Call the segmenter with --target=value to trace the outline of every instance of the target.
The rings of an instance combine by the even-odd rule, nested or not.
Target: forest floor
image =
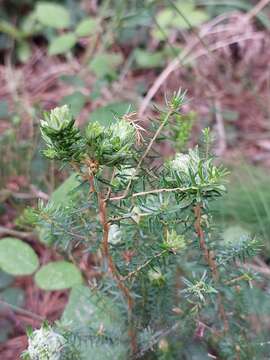
[[[8,236],[21,238],[33,245],[42,263],[61,258],[59,254],[39,243],[36,235],[30,230],[23,230],[18,227],[16,220],[25,206],[35,206],[39,197],[46,201],[59,183],[65,178],[66,172],[61,173],[41,158],[37,121],[38,109],[49,109],[55,107],[65,99],[71,100],[78,111],[78,123],[82,126],[89,118],[89,114],[99,108],[115,102],[134,102],[137,113],[137,117],[144,122],[150,118],[153,104],[158,105],[163,102],[165,94],[176,90],[180,87],[187,90],[189,100],[183,110],[185,114],[191,111],[195,114],[191,143],[195,143],[203,127],[210,126],[215,136],[214,153],[232,168],[244,162],[257,167],[268,173],[270,166],[270,70],[269,66],[270,50],[269,30],[256,26],[253,13],[232,12],[225,15],[226,22],[215,19],[201,25],[197,31],[192,31],[185,34],[180,55],[159,68],[134,68],[130,66],[129,56],[132,50],[130,46],[114,43],[110,50],[120,52],[124,60],[116,80],[101,87],[100,97],[91,96],[96,85],[96,77],[90,72],[85,71],[85,52],[83,43],[73,57],[48,56],[46,48],[38,42],[32,44],[31,56],[24,64],[11,62],[11,57],[5,54],[0,65],[0,114],[1,159],[0,222],[0,237]],[[12,326],[7,340],[0,344],[1,359],[8,360],[19,359],[19,355],[26,346],[27,340],[25,333],[26,326],[39,327],[44,319],[53,320],[57,319],[63,310],[67,300],[67,291],[44,292],[36,287],[31,277],[23,277],[14,281],[12,286],[23,290],[23,310],[16,305],[8,308],[0,304],[0,327]],[[264,258],[254,264],[264,272],[270,272]],[[154,42],[148,46],[155,48]]]

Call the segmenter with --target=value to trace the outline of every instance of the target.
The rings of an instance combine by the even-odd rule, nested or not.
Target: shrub
[[[44,242],[57,248],[79,268],[83,276],[73,276],[73,282],[60,282],[62,287],[72,287],[69,301],[60,321],[53,325],[36,330],[29,336],[29,348],[24,355],[26,359],[52,359],[49,353],[56,350],[57,354],[53,358],[69,359],[191,359],[197,351],[204,358],[235,359],[252,359],[257,351],[253,341],[253,332],[249,332],[249,320],[246,312],[244,295],[253,277],[251,273],[240,266],[239,262],[258,252],[258,241],[247,235],[236,243],[226,243],[221,239],[211,212],[211,203],[224,195],[227,171],[221,166],[216,165],[215,160],[209,153],[211,138],[208,128],[203,131],[203,144],[164,161],[158,152],[157,144],[170,135],[170,124],[177,117],[178,123],[185,94],[178,92],[166,104],[166,109],[158,111],[158,121],[151,121],[152,130],[145,133],[130,114],[113,118],[106,126],[98,122],[91,122],[83,133],[77,128],[67,106],[52,110],[41,123],[42,136],[48,147],[43,153],[51,159],[58,159],[62,166],[70,166],[76,174],[77,179],[71,191],[62,192],[62,200],[39,205],[38,210],[29,212],[28,216],[38,228]],[[56,290],[58,278],[53,270],[50,275]],[[40,273],[35,277],[42,288],[42,277]]]

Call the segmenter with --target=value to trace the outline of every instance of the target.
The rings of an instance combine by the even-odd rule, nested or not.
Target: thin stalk
[[[99,211],[100,221],[103,226],[103,231],[102,250],[104,258],[107,263],[110,272],[113,278],[116,282],[119,289],[127,300],[128,309],[129,327],[129,334],[131,341],[131,348],[133,353],[135,353],[137,349],[136,336],[132,324],[132,318],[133,300],[128,288],[124,285],[122,277],[119,273],[114,263],[109,251],[109,232],[110,224],[107,220],[107,213],[106,200],[104,199],[98,193],[99,201]]]
[[[111,274],[112,278],[116,281],[117,286],[123,295],[127,302],[128,312],[129,325],[129,329],[128,333],[131,340],[131,345],[132,353],[135,353],[137,350],[137,346],[136,335],[132,325],[132,318],[133,300],[128,288],[127,288],[123,282],[122,276],[119,273],[115,265],[112,257],[109,250],[109,235],[110,223],[107,219],[107,198],[103,199],[101,192],[95,192],[97,193],[99,208],[99,216],[100,222],[103,227],[102,252],[104,261],[106,266]],[[89,177],[90,190],[91,192],[95,191],[94,182],[94,178],[92,174]],[[91,170],[89,168],[89,174],[91,174]]]
[[[126,188],[123,194],[119,196],[110,198],[111,201],[119,200],[123,199],[127,196],[132,182],[137,175],[139,169],[140,169],[143,162],[146,157],[150,151],[155,141],[168,121],[171,116],[174,112],[176,110],[170,109],[167,113],[164,119],[157,130],[153,137],[149,143],[144,153],[140,159],[135,170],[133,175],[132,175]]]
[[[156,194],[164,192],[187,192],[189,190],[195,190],[196,192],[197,188],[195,187],[190,187],[182,188],[178,187],[176,188],[168,188],[156,189],[148,191],[141,192],[132,194],[132,197],[139,197],[151,194]]]
[[[15,311],[16,312],[28,317],[29,317],[42,322],[46,319],[45,318],[25,309],[18,307],[7,302],[1,299],[0,300],[0,304]]]
[[[124,280],[128,280],[135,276],[142,270],[146,267],[150,265],[154,260],[159,258],[169,252],[167,251],[169,250],[165,249],[164,250],[155,255],[143,264],[138,267],[138,268],[131,272],[126,275],[123,279]]]
[[[200,245],[200,247],[203,252],[204,258],[210,269],[212,274],[213,279],[217,284],[219,281],[219,273],[216,262],[214,256],[214,252],[209,250],[206,243],[205,239],[205,235],[201,225],[202,207],[202,206],[199,202],[195,207],[194,209],[195,219],[194,227],[199,239]],[[223,322],[224,330],[225,334],[229,329],[229,325],[226,314],[222,299],[222,297],[220,293],[218,293],[218,301],[219,313],[220,317]]]

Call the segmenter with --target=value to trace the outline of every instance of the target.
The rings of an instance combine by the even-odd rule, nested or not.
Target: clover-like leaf
[[[0,303],[0,310],[3,310],[4,308],[9,306],[14,307],[23,307],[25,300],[25,292],[21,288],[15,287],[10,287],[4,290],[5,291],[0,292],[0,300],[4,303]]]
[[[89,65],[90,70],[99,78],[107,77],[114,78],[117,76],[116,69],[120,66],[123,61],[123,58],[121,53],[120,52],[116,53],[112,52],[103,52],[105,53],[100,53],[95,55],[93,59],[91,61]]]
[[[35,277],[35,281],[38,286],[39,287],[44,290],[60,290],[70,288],[75,285],[82,283],[82,276],[80,270],[76,266],[69,262],[65,261],[55,261],[57,262],[52,262],[45,265],[36,273]]]
[[[38,20],[42,25],[59,29],[66,28],[69,26],[70,22],[70,15],[67,9],[63,6],[55,3],[43,2],[38,2],[37,5],[35,13]]]
[[[80,347],[81,360],[95,359],[96,360],[108,360],[113,359],[122,360],[127,359],[127,349],[124,344],[126,339],[126,328],[124,319],[117,305],[109,298],[105,295],[90,290],[89,287],[82,285],[77,285],[72,288],[69,296],[69,300],[61,319],[64,324],[68,324],[73,331],[85,331],[89,336],[89,341],[82,343]],[[91,341],[91,331],[96,335],[102,327],[104,334],[110,338],[110,342]]]
[[[36,271],[37,267],[38,269],[39,261],[37,255],[30,245],[21,240],[15,238],[7,237],[0,240],[0,268],[7,273],[13,275],[29,275]]]
[[[98,20],[91,17],[86,17],[88,18],[83,19],[78,25],[75,31],[76,35],[81,37],[86,36],[93,34],[97,30],[98,24]]]
[[[50,44],[48,49],[49,55],[56,55],[65,53],[71,49],[76,43],[77,38],[76,37],[73,33],[67,33],[62,35],[61,35],[54,38]]]
[[[14,278],[14,277],[9,274],[8,274],[5,272],[0,270],[0,289],[3,289],[7,287],[13,282]]]

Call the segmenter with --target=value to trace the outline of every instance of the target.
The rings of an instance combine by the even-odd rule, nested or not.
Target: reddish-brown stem
[[[99,211],[100,221],[103,226],[103,232],[102,249],[104,260],[107,261],[109,270],[112,276],[116,282],[118,287],[126,299],[127,300],[129,320],[130,326],[129,331],[129,335],[131,340],[131,344],[132,352],[135,353],[137,349],[136,338],[134,330],[132,326],[131,327],[132,318],[133,300],[130,294],[129,290],[124,284],[123,280],[116,267],[110,254],[109,249],[109,232],[110,224],[107,220],[106,200],[101,198],[100,194],[98,194],[99,200]]]
[[[100,198],[99,201],[99,211],[100,221],[103,226],[103,233],[102,250],[104,259],[108,262],[108,267],[113,277],[117,282],[118,286],[121,290],[122,292],[125,296],[127,300],[129,308],[132,308],[133,304],[133,301],[128,289],[122,282],[122,278],[118,272],[117,269],[109,252],[109,229],[110,225],[108,221],[107,222],[106,209],[106,204],[105,200]]]
[[[195,219],[195,225],[194,223],[195,230],[198,236],[200,244],[200,247],[203,252],[204,257],[206,262],[211,270],[212,275],[215,282],[217,283],[219,280],[219,274],[215,258],[214,252],[209,250],[206,243],[205,239],[205,235],[201,225],[202,207],[202,205],[198,203],[195,207],[194,209]],[[228,332],[229,326],[225,310],[223,303],[221,294],[219,292],[218,297],[219,313],[224,325],[224,332]]]
[[[137,347],[136,336],[134,330],[132,326],[132,318],[133,300],[128,288],[125,286],[124,282],[115,265],[112,257],[109,251],[109,236],[110,222],[107,221],[107,210],[106,206],[107,202],[107,198],[103,199],[101,193],[97,192],[98,201],[99,207],[99,216],[100,222],[103,228],[102,251],[104,261],[106,261],[109,271],[111,275],[116,282],[119,289],[122,293],[127,302],[128,310],[129,323],[130,325],[129,330],[129,334],[131,341],[131,348],[133,353],[137,352]],[[89,170],[89,177],[90,191],[93,192],[95,191],[94,182],[94,177],[92,173],[90,168]]]

